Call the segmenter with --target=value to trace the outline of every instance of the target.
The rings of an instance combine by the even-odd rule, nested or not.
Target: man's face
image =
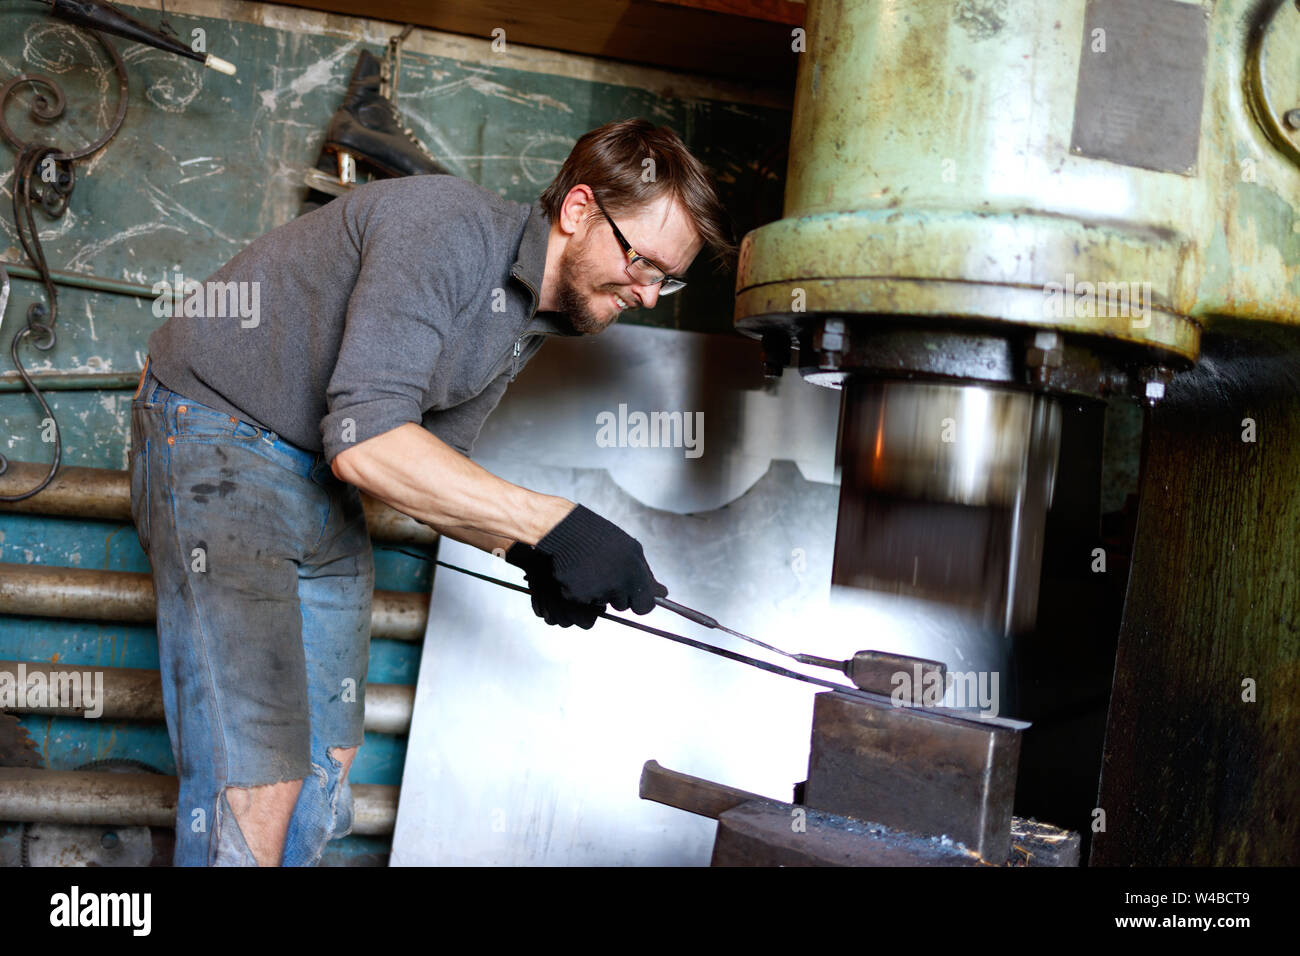
[[[598,333],[616,320],[620,312],[639,307],[652,308],[658,300],[659,286],[638,284],[626,271],[627,260],[607,218],[599,215],[570,237],[560,260],[557,311],[566,315],[575,331],[586,334]],[[702,243],[682,206],[666,193],[638,210],[611,214],[626,240],[637,253],[648,258],[670,275],[682,276],[702,247]]]

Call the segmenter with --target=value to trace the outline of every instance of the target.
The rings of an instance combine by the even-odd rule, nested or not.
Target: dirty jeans
[[[361,745],[374,573],[370,543],[357,489],[336,479],[322,456],[287,443],[278,435],[171,392],[154,377],[147,362],[133,404],[130,461],[132,515],[153,571],[164,709],[179,780],[175,865],[256,865],[226,798],[225,789],[304,779],[288,830],[282,865],[316,865],[329,839],[346,836],[352,827],[352,796],[340,763],[328,751]]]

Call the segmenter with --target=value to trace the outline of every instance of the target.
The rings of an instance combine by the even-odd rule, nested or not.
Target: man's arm
[[[440,528],[433,527],[441,536],[458,541],[487,552],[495,553],[500,556],[509,551],[515,542],[511,539],[463,528],[456,529]]]
[[[330,464],[335,475],[378,499],[453,538],[490,551],[498,547],[507,549],[517,540],[534,546],[575,508],[575,503],[563,498],[534,492],[501,479],[467,458],[417,424],[409,422],[339,452]]]

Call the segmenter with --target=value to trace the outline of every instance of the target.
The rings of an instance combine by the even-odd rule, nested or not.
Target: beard
[[[559,264],[559,283],[557,293],[557,313],[562,316],[561,324],[566,324],[575,332],[583,334],[595,334],[601,332],[617,318],[617,314],[606,316],[599,315],[592,311],[589,297],[586,291],[586,278],[593,270],[588,267],[590,261],[585,248],[575,251],[572,241],[566,247]],[[617,291],[617,286],[611,288],[611,294]]]

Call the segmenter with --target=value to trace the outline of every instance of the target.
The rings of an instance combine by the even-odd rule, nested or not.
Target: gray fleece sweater
[[[368,184],[258,238],[206,280],[148,340],[151,365],[159,381],[177,393],[273,431],[295,445],[333,458],[342,450],[408,422],[416,422],[468,456],[486,416],[496,407],[509,381],[535,355],[547,335],[574,334],[559,315],[537,312],[545,264],[549,223],[541,206],[512,202],[468,181],[448,174],[400,178]]]

